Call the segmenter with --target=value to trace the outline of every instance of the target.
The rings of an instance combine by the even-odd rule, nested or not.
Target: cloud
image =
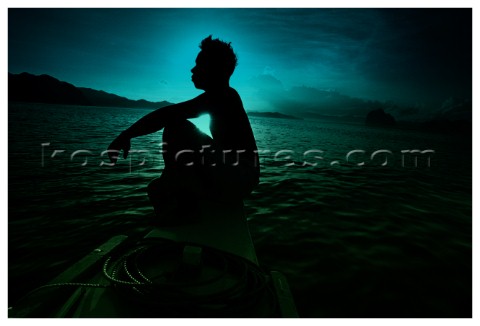
[[[256,104],[256,110],[265,111],[284,111],[278,107],[279,103],[284,103],[288,101],[286,88],[285,90],[282,82],[271,74],[262,74],[251,78],[248,83],[251,90],[252,97],[254,97],[254,101]]]
[[[265,92],[271,93],[280,92],[284,91],[284,87],[282,82],[271,74],[261,74],[250,79],[250,85],[258,90],[260,93]]]
[[[433,112],[421,104],[406,106],[390,101],[369,100],[345,95],[333,88],[320,88],[304,86],[298,86],[287,89],[280,79],[270,74],[261,74],[249,79],[249,85],[255,91],[251,94],[256,97],[255,111],[271,111],[307,117],[333,117],[355,119],[363,119],[372,110],[380,108],[393,115],[397,120],[410,121],[422,121],[429,120],[435,117],[442,119],[455,120],[471,119],[471,101],[454,98],[450,98],[444,101],[441,107]]]
[[[359,116],[363,117],[371,108],[371,102],[366,101],[341,94],[334,89],[328,88],[321,89],[312,87],[302,86],[293,87],[287,90],[278,78],[268,74],[262,74],[250,79],[250,86],[256,90],[253,94],[262,105],[258,109],[264,111],[273,111],[299,115],[306,114],[313,114],[333,116]]]
[[[275,74],[275,69],[273,69],[273,68],[269,66],[265,66],[263,71],[263,75],[269,75],[274,76]]]

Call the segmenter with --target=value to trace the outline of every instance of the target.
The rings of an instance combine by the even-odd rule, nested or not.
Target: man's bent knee
[[[150,198],[154,198],[159,196],[162,191],[162,188],[164,188],[161,178],[156,178],[149,183],[147,187],[147,192]]]

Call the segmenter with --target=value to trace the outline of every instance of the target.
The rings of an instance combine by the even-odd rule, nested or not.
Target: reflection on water
[[[471,188],[471,140],[407,130],[390,130],[366,128],[362,125],[263,118],[250,118],[261,154],[262,173],[261,184],[245,202],[247,215],[260,262],[269,268],[279,270],[287,275],[301,315],[305,317],[419,317],[466,317],[471,315]],[[160,173],[163,167],[160,157],[160,133],[135,139],[131,147],[139,152],[111,168],[102,153],[117,134],[148,111],[139,109],[98,108],[16,104],[9,107],[9,300],[13,301],[26,291],[48,280],[99,244],[116,234],[140,234],[144,229],[152,212],[144,191],[148,182]],[[402,155],[402,150],[434,150],[429,168],[425,156],[420,156],[415,169],[413,156]],[[372,153],[382,149],[390,151],[372,157]],[[345,155],[357,149],[347,162]]]

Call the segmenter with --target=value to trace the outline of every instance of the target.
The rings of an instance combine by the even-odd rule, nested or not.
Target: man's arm
[[[123,157],[127,158],[130,147],[130,140],[133,138],[153,133],[162,129],[170,121],[178,119],[187,119],[197,117],[207,110],[208,103],[206,94],[204,93],[194,99],[184,102],[164,107],[156,110],[146,115],[120,134],[111,144],[108,149],[108,152],[111,162],[116,163],[120,149],[124,151]]]
[[[193,99],[185,102],[184,102],[160,108],[148,114],[143,117],[122,133],[123,136],[131,139],[136,137],[146,135],[161,130],[170,121],[178,119],[186,119],[198,117],[206,108],[206,98],[205,93]]]

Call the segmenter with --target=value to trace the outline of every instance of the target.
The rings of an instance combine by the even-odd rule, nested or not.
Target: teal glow
[[[210,131],[210,125],[211,119],[209,115],[207,113],[196,118],[189,119],[200,131],[213,138]]]
[[[265,8],[80,8],[10,8],[8,12],[8,69],[10,73],[47,74],[77,86],[101,90],[134,100],[182,102],[197,96],[202,92],[191,83],[191,73],[201,40],[209,35],[230,42],[238,56],[238,65],[229,83],[237,90],[247,111],[281,112],[294,114],[307,108],[313,108],[323,115],[344,115],[323,99],[339,102],[337,107],[345,107],[343,95],[363,99],[394,102],[412,107],[420,116],[441,111],[445,101],[450,98],[470,99],[472,95],[471,78],[471,9],[404,9]],[[353,115],[365,115],[362,110]]]

